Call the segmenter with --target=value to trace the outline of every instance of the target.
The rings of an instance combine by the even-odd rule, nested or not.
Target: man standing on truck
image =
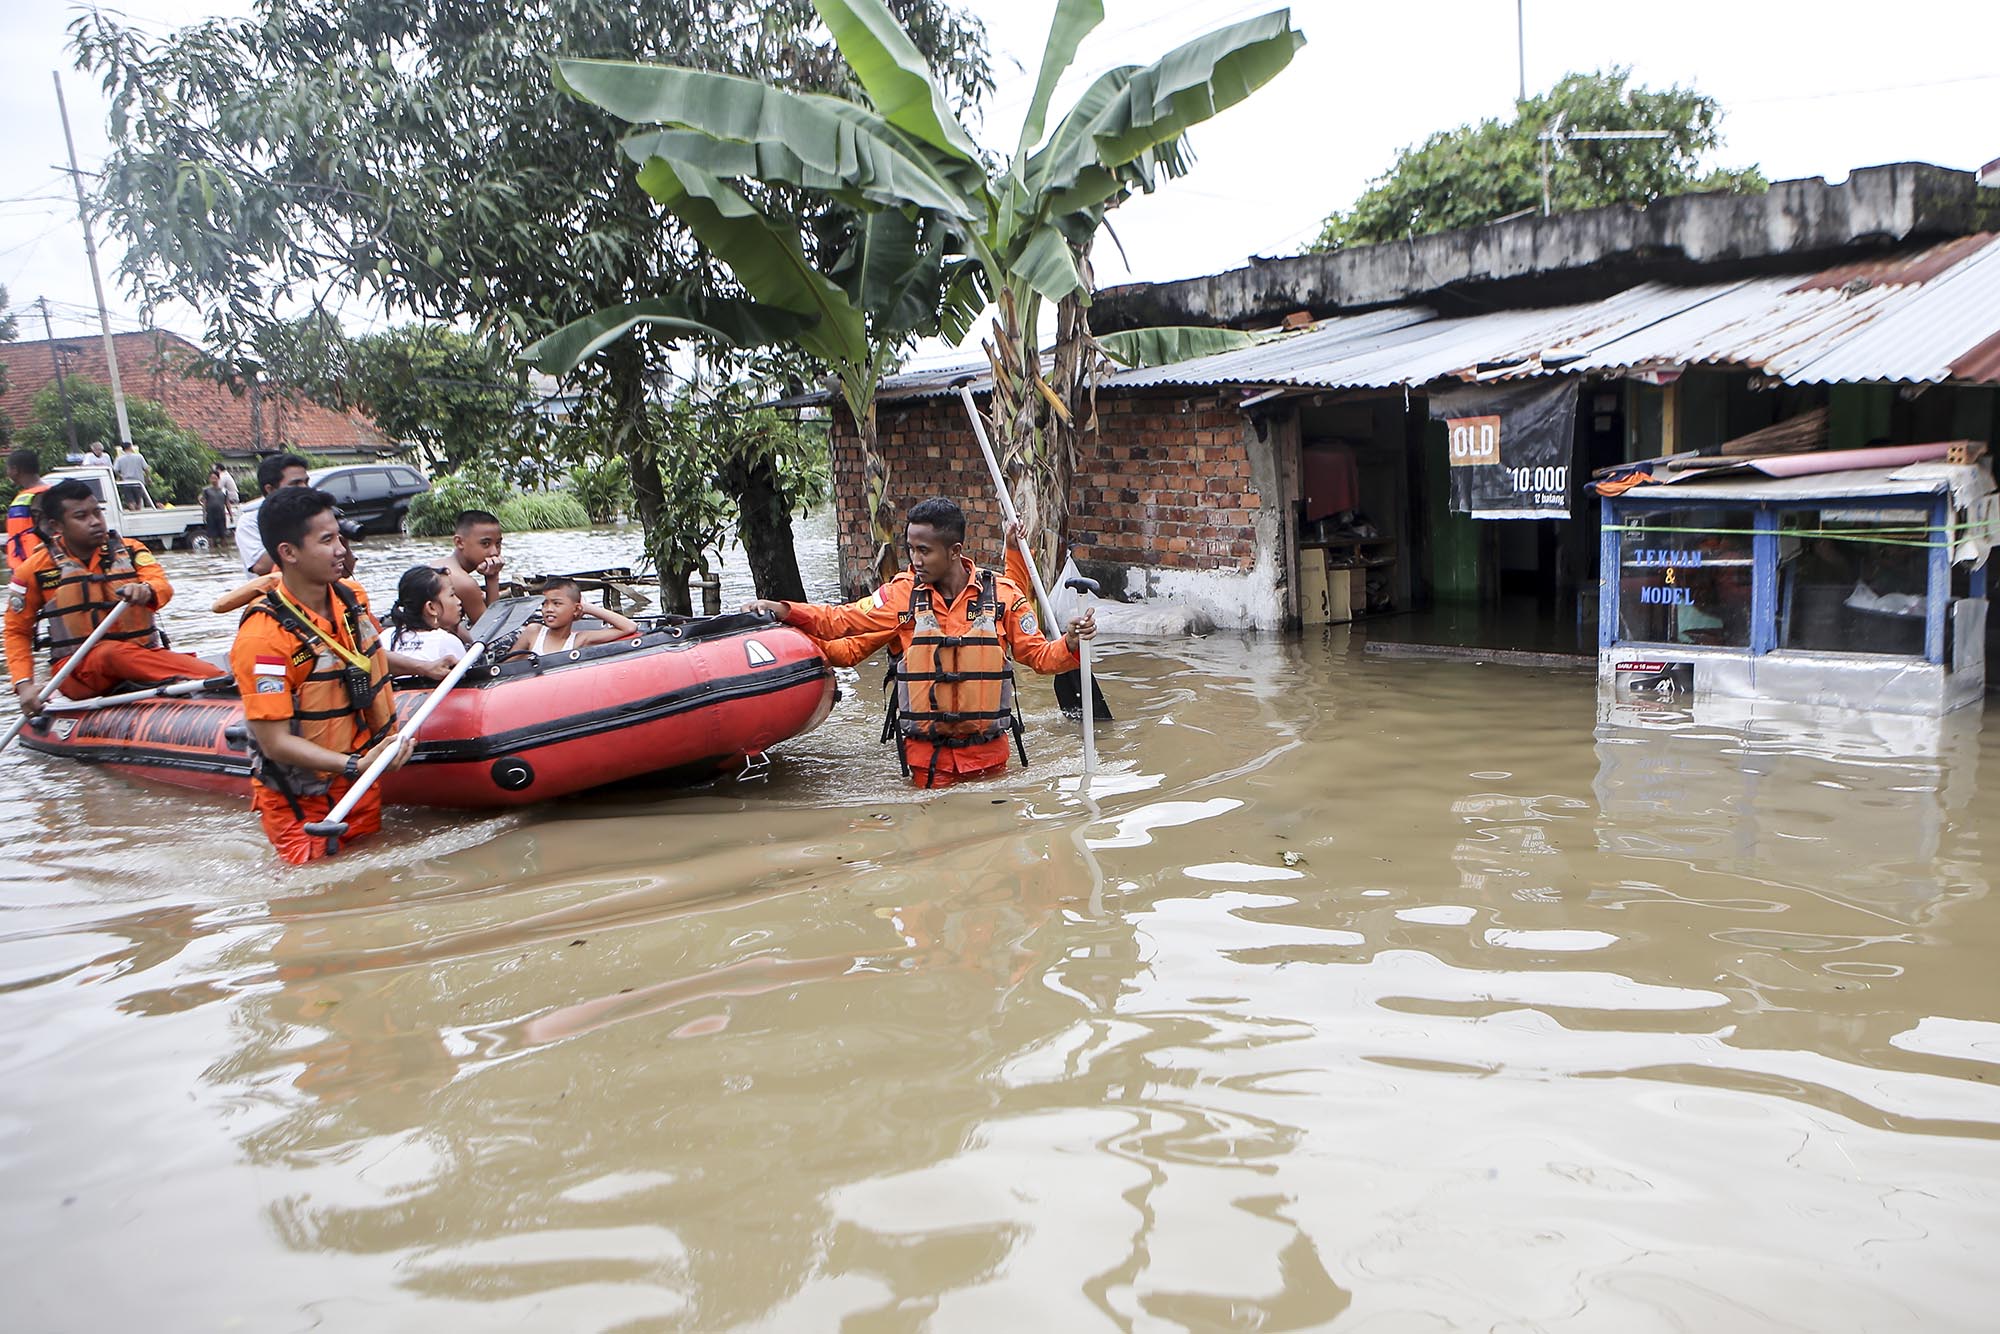
[[[144,457],[138,452],[136,445],[128,441],[114,462],[113,469],[118,481],[123,504],[128,509],[141,508],[144,500],[144,485],[147,467]]]

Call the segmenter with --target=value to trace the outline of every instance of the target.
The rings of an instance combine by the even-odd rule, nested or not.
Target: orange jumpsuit
[[[898,655],[907,652],[915,628],[903,618],[909,610],[913,578],[906,572],[862,600],[839,607],[784,602],[784,620],[822,643],[865,638],[893,644]],[[1029,598],[1013,580],[1003,578],[997,583],[1001,612],[999,629],[1010,658],[1041,674],[1052,675],[1078,667],[1080,661],[1059,638],[1053,641],[1043,638]],[[1010,740],[1004,735],[992,740],[961,746],[938,747],[915,737],[908,741],[908,763],[918,786],[935,786],[993,775],[1005,769]],[[939,597],[933,606],[944,634],[961,634],[969,630],[979,575],[971,560],[961,558],[967,578],[958,596],[947,604]]]
[[[829,665],[837,667],[853,667],[897,639],[896,629],[870,632],[833,639],[815,641]],[[1010,543],[1007,547],[1003,577],[1024,591],[1033,587],[1025,561],[1017,547]]]
[[[74,699],[103,694],[127,682],[146,683],[218,676],[222,669],[199,658],[151,646],[143,641],[106,638],[99,642],[65,682],[62,693]],[[4,624],[5,652],[10,680],[17,681],[34,676],[33,628],[45,601],[41,575],[58,567],[54,551],[45,545],[13,569]],[[137,577],[154,590],[155,600],[149,610],[156,612],[171,600],[173,589],[154,557],[141,542],[119,537],[129,554]],[[104,551],[100,549],[82,564],[92,571],[103,569]],[[59,668],[66,655],[51,660],[51,669]],[[127,612],[121,624],[128,622],[134,613]]]
[[[291,721],[297,711],[297,696],[315,670],[316,654],[302,650],[299,640],[271,616],[246,615],[230,652],[230,662],[248,721]],[[284,861],[297,866],[329,855],[326,838],[306,833],[305,824],[324,819],[352,785],[342,776],[333,776],[324,794],[286,795],[260,781],[252,781],[252,805],[270,842]],[[342,845],[380,831],[382,804],[380,784],[366,791],[346,818],[348,829]],[[305,615],[313,627],[350,650],[358,648],[341,615],[330,622],[308,608]],[[368,614],[367,622],[379,640],[380,625]],[[374,739],[356,736],[354,744],[372,744]]]

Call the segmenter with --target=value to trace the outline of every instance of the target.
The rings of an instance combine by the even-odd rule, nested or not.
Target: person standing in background
[[[127,509],[140,508],[144,500],[144,485],[147,467],[144,457],[138,451],[135,444],[127,441],[113,464],[114,474],[118,481],[123,502]]]
[[[228,474],[218,465],[211,470],[207,484],[200,493],[200,500],[203,510],[204,522],[212,550],[219,550],[229,531],[228,511],[229,507],[228,496],[221,479]]]

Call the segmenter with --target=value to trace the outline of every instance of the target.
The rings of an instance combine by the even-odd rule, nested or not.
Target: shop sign
[[[1562,380],[1548,383],[1467,386],[1440,391],[1430,396],[1430,416],[1446,424],[1452,510],[1480,519],[1568,518],[1572,475],[1576,381]]]

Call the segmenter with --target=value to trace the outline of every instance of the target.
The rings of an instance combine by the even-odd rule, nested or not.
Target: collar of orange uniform
[[[978,567],[969,557],[961,556],[959,560],[967,578],[958,593],[947,597],[941,605],[947,609],[956,605],[977,582],[978,576]],[[929,589],[936,598],[945,596],[940,588],[917,579],[915,584]]]
[[[271,590],[279,601],[297,615],[301,623],[317,638],[351,666],[365,670],[370,668],[372,659],[343,644],[320,628],[315,616],[290,596],[281,579]],[[328,589],[329,610],[338,616],[339,600],[330,585]]]

